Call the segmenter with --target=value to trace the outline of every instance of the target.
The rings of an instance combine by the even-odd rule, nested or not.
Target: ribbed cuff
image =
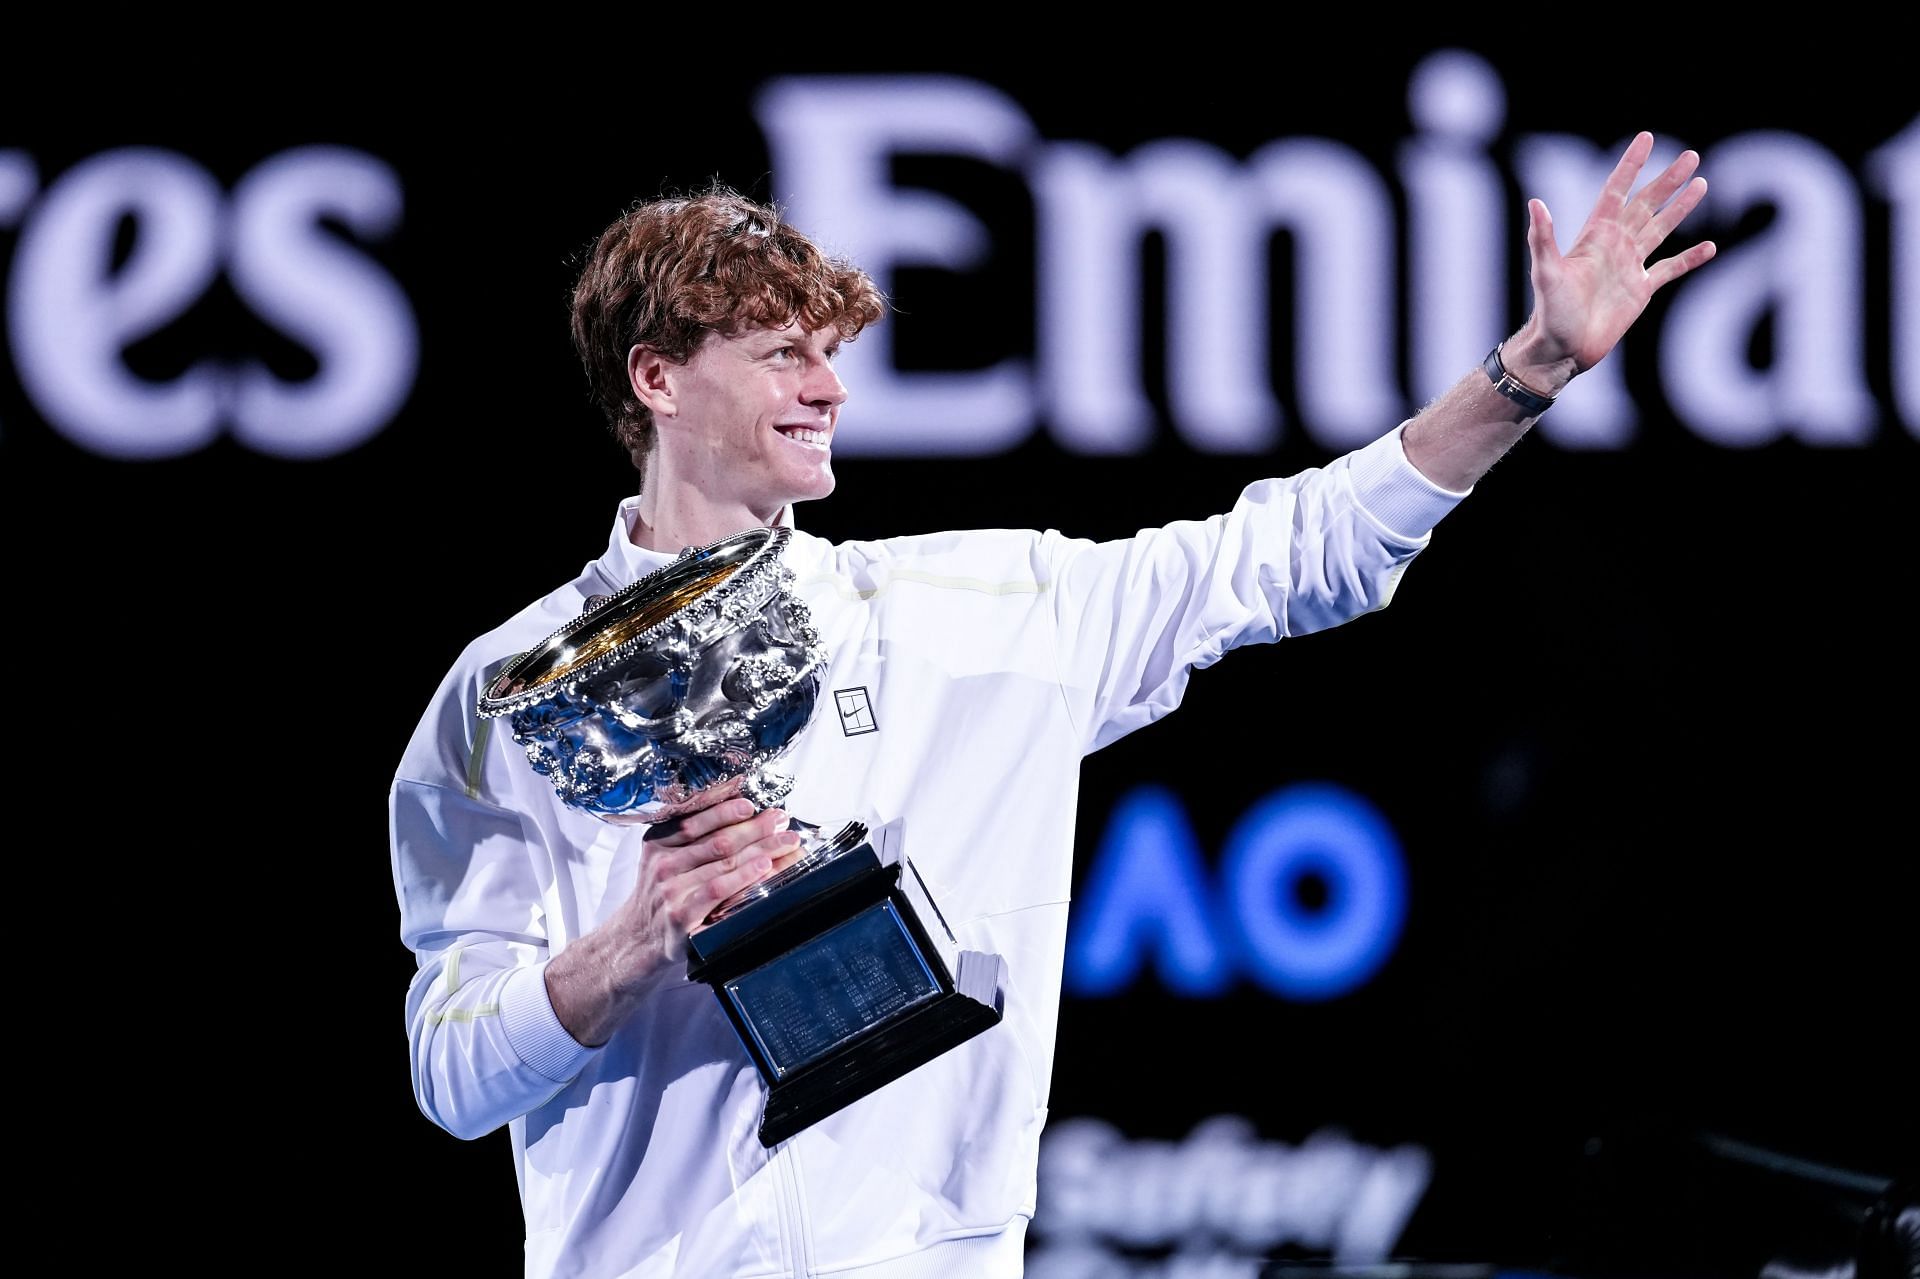
[[[1448,512],[1473,491],[1453,492],[1434,484],[1406,458],[1402,440],[1404,421],[1386,435],[1348,455],[1351,479],[1362,506],[1388,530],[1410,541],[1421,541]]]
[[[551,1005],[543,977],[548,961],[515,969],[503,983],[498,1000],[504,1036],[524,1065],[558,1085],[575,1077],[596,1050],[579,1044],[560,1022]]]

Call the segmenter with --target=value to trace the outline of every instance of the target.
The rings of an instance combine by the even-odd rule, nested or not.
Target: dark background
[[[595,557],[632,475],[589,407],[565,331],[574,257],[629,200],[718,178],[765,198],[769,163],[751,92],[772,74],[874,70],[972,75],[1015,97],[1046,139],[1087,139],[1117,152],[1158,137],[1200,137],[1238,155],[1278,136],[1336,137],[1392,176],[1410,71],[1434,44],[1372,42],[1327,75],[1331,45],[1244,52],[1223,34],[1033,62],[848,49],[758,35],[808,16],[756,12],[726,55],[652,29],[578,33],[566,46],[406,48],[345,40],[280,60],[155,51],[101,67],[93,89],[8,82],[0,143],[32,154],[43,184],[95,152],[136,144],[179,150],[229,185],[268,155],[315,142],[360,148],[392,164],[405,186],[403,227],[369,252],[411,295],[423,343],[413,395],[388,429],[344,456],[294,463],[223,440],[185,457],[137,463],[89,454],[41,422],[7,365],[0,415],[16,687],[15,855],[36,869],[18,909],[32,1021],[56,1046],[26,1109],[50,1193],[111,1197],[142,1228],[85,1241],[100,1252],[245,1260],[242,1226],[325,1268],[364,1254],[373,1233],[395,1265],[503,1275],[518,1269],[519,1221],[505,1133],[462,1144],[421,1119],[409,1094],[401,998],[410,973],[385,855],[384,792],[415,717],[464,642]],[[1293,780],[1334,780],[1379,804],[1404,842],[1412,883],[1407,935],[1373,983],[1328,1004],[1287,1003],[1245,984],[1220,1001],[1177,1000],[1146,979],[1121,998],[1065,1002],[1052,1115],[1102,1115],[1133,1136],[1178,1140],[1209,1114],[1237,1112],[1286,1143],[1332,1125],[1372,1144],[1420,1143],[1435,1154],[1435,1182],[1402,1243],[1408,1255],[1666,1273],[1738,1263],[1790,1224],[1740,1191],[1727,1213],[1687,1211],[1675,1151],[1708,1132],[1884,1178],[1913,1163],[1912,644],[1904,624],[1919,451],[1888,390],[1889,208],[1867,196],[1868,370],[1887,418],[1868,447],[1717,449],[1666,417],[1653,372],[1662,297],[1620,353],[1645,420],[1625,451],[1575,454],[1529,438],[1445,522],[1385,613],[1271,650],[1248,650],[1195,677],[1181,713],[1087,760],[1078,853],[1089,858],[1116,796],[1142,782],[1172,786],[1210,854],[1250,804]],[[1850,167],[1914,119],[1917,94],[1892,48],[1692,33],[1566,33],[1445,43],[1482,52],[1506,79],[1508,132],[1572,131],[1610,147],[1644,127],[1705,149],[1744,130],[1782,128],[1816,139]],[[1329,460],[1296,430],[1266,457],[1201,456],[1163,424],[1143,456],[1072,457],[1041,432],[1009,455],[929,460],[840,458],[837,494],[798,512],[804,527],[834,539],[978,526],[1049,527],[1100,538],[1225,508],[1247,481]],[[995,219],[1001,256],[970,282],[907,272],[897,283],[901,356],[945,349],[957,367],[1032,348],[1030,209],[1017,176],[928,166],[898,176],[941,186]],[[220,290],[128,359],[162,378],[208,351],[262,356],[291,378],[312,360]],[[1712,1173],[1687,1176],[1691,1196],[1718,1194]],[[18,237],[0,227],[0,272]]]

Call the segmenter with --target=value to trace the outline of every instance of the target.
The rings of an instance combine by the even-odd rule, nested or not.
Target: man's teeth
[[[828,432],[803,428],[782,428],[782,433],[788,438],[802,443],[823,446],[829,443],[830,436]]]

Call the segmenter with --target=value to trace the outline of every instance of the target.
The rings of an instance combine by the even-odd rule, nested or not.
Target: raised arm
[[[1541,200],[1529,200],[1527,237],[1535,309],[1520,330],[1500,345],[1505,371],[1525,389],[1547,399],[1556,396],[1577,375],[1603,359],[1638,318],[1657,289],[1712,259],[1716,248],[1710,240],[1647,266],[1647,260],[1706,194],[1706,180],[1693,175],[1700,158],[1693,150],[1683,151],[1666,170],[1634,196],[1632,187],[1652,148],[1654,135],[1643,131],[1636,136],[1612,172],[1573,246],[1563,256],[1556,246],[1550,214]],[[1534,423],[1540,414],[1497,391],[1489,374],[1475,369],[1411,420],[1402,434],[1407,459],[1433,482],[1454,492],[1469,489]]]

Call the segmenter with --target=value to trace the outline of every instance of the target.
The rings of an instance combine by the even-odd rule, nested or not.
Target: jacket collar
[[[644,548],[634,542],[631,535],[637,519],[639,499],[638,494],[628,497],[621,502],[610,530],[608,547],[600,562],[602,574],[613,586],[624,586],[671,562],[678,553]],[[790,504],[782,509],[774,525],[794,528],[793,509]]]

